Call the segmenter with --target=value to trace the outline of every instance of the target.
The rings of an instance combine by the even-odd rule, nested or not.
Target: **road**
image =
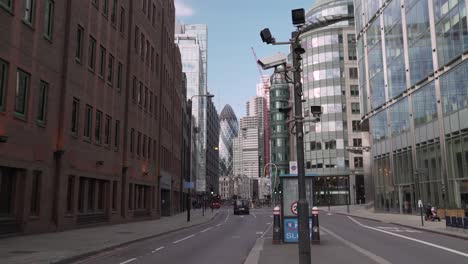
[[[243,264],[256,240],[271,228],[272,218],[271,213],[271,209],[251,209],[250,215],[233,215],[232,207],[222,207],[214,220],[208,223],[155,238],[138,242],[122,248],[118,248],[108,252],[103,252],[95,256],[92,256],[74,263],[79,264],[115,264],[164,263],[173,264],[184,263],[191,264],[204,263]]]

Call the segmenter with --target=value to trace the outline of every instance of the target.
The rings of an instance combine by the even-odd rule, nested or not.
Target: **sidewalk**
[[[191,222],[186,222],[186,212],[169,217],[163,217],[158,220],[135,222],[124,224],[86,228],[54,233],[49,233],[34,235],[20,236],[0,239],[0,258],[2,263],[17,264],[21,264],[32,263],[36,264],[47,263],[54,263],[90,254],[124,245],[134,241],[153,237],[208,222],[216,216],[219,211],[212,212],[208,209],[203,217],[201,209],[191,210]]]
[[[333,213],[352,216],[362,218],[374,220],[386,223],[394,224],[407,227],[441,234],[468,240],[468,233],[463,230],[465,229],[449,230],[446,228],[445,219],[440,222],[434,221],[424,221],[424,226],[421,226],[421,217],[418,215],[411,215],[392,213],[385,213],[375,212],[371,209],[367,210],[363,206],[353,205],[350,208],[350,213],[347,213],[347,209],[346,206],[336,206],[330,208],[330,212]],[[328,212],[328,207],[321,207],[320,210],[324,212]]]

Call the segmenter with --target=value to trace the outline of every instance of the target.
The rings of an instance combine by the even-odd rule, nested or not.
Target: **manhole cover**
[[[11,251],[8,253],[15,254],[30,254],[38,252],[36,251],[31,251],[23,250],[19,250],[17,251]]]

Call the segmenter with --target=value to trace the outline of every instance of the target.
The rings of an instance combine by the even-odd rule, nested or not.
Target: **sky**
[[[208,91],[215,95],[214,102],[219,114],[225,104],[230,104],[234,110],[238,119],[246,115],[245,104],[252,97],[256,95],[256,85],[261,78],[251,48],[255,49],[258,58],[268,57],[278,52],[288,53],[288,46],[274,46],[265,44],[261,40],[259,32],[264,28],[268,27],[277,41],[287,41],[294,29],[291,20],[291,10],[298,8],[309,9],[315,0],[175,0],[177,21],[186,24],[208,24]],[[263,74],[272,74],[268,71]]]

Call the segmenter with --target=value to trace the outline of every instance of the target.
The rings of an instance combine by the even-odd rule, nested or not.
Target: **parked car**
[[[249,201],[247,200],[241,199],[234,201],[234,215],[243,214],[249,214]]]

